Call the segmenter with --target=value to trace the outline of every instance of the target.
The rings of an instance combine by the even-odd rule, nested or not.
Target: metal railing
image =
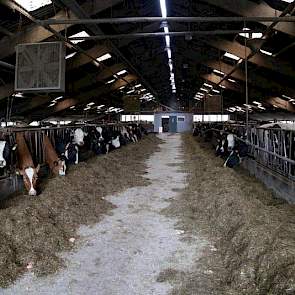
[[[248,156],[253,159],[258,163],[263,166],[291,180],[295,181],[295,130],[286,130],[278,128],[264,128],[249,126],[247,131],[246,125],[229,125],[225,126],[235,135],[237,146],[240,141],[248,145]],[[220,130],[216,124],[215,128],[207,129],[213,131],[212,144],[217,142],[216,138],[220,136],[220,132],[226,135],[229,131],[224,130],[224,128],[220,128]]]

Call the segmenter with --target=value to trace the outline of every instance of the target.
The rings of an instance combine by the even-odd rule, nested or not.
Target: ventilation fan
[[[65,48],[63,42],[45,42],[43,43],[19,44],[16,48],[16,61],[15,84],[15,91],[26,92],[65,92]]]

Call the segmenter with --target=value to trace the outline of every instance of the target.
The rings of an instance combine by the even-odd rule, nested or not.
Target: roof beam
[[[93,61],[90,57],[82,53],[77,53],[75,56],[68,60],[67,59],[67,64],[66,68],[68,72],[68,70],[73,70],[84,65]],[[92,56],[95,59],[109,52],[110,52],[110,50],[107,46],[103,45],[97,45],[86,51],[88,55]],[[0,100],[1,100],[13,94],[14,92],[14,84],[11,83],[0,87]],[[106,72],[110,72],[110,69],[106,68],[103,70]],[[88,77],[88,79],[92,79],[90,78]]]
[[[248,76],[248,82],[257,87],[261,89],[266,89],[274,95],[275,94],[277,95],[284,94],[288,96],[293,97],[295,96],[295,92],[294,89],[285,86],[272,80],[270,80],[254,72],[250,72]],[[231,77],[242,81],[246,81],[245,75],[243,71],[239,68],[232,72],[234,68],[234,67],[221,61],[213,60],[215,61],[204,61],[201,63],[213,69],[216,69],[221,71],[227,74],[231,73]]]
[[[63,4],[73,12],[79,19],[88,18],[89,18],[89,16],[93,14],[93,4],[87,3],[83,5],[79,5],[79,3],[75,0],[60,0]],[[141,74],[125,56],[115,45],[116,44],[112,43],[109,39],[109,45],[112,50],[112,52],[122,59],[122,60],[128,67],[131,70],[135,73],[150,90],[152,93],[156,94],[154,90],[150,84],[145,79]],[[91,32],[95,34],[104,35],[104,32],[96,25],[88,25],[87,27]],[[111,0],[111,2],[114,6],[114,0]],[[106,2],[104,1],[100,1],[96,0],[96,2]]]
[[[84,87],[89,86],[98,82],[102,82],[104,80],[109,78],[113,76],[112,72],[115,73],[116,73],[124,69],[126,69],[126,67],[124,64],[120,63],[121,64],[116,64],[108,68],[103,69],[96,77],[92,77],[94,76],[90,74],[77,81],[74,81],[72,88],[71,87],[72,92],[76,92],[80,89]]]
[[[0,49],[1,47],[0,55],[0,59],[12,55],[15,51],[15,46],[20,43],[30,43],[41,42],[54,35],[53,33],[40,26],[36,25],[32,25],[25,28],[20,32],[16,34],[12,37],[4,37],[0,42]],[[102,1],[98,0],[94,0],[90,3],[88,2],[83,4],[82,7],[89,15],[93,15],[124,1],[122,0],[106,0]],[[77,17],[71,12],[61,10],[51,19],[65,19],[70,18],[77,19]],[[72,25],[53,25],[52,27],[55,31],[60,32]]]
[[[82,66],[93,61],[89,56],[91,56],[95,59],[96,59],[105,54],[111,52],[111,50],[108,46],[104,45],[95,45],[95,46],[88,50],[86,50],[87,55],[86,55],[83,53],[78,52],[74,57],[70,58],[67,62],[67,70],[72,70]]]
[[[261,67],[264,67],[271,70],[290,77],[295,79],[295,71],[291,64],[270,56],[267,56],[260,53],[256,53],[253,57],[251,57],[248,61]],[[221,50],[229,52],[243,59],[245,58],[245,53],[248,57],[252,52],[247,46],[246,48],[237,42],[235,41],[229,41],[222,39],[216,38],[214,39],[203,39],[204,42],[211,46]]]
[[[38,117],[39,119],[43,119],[48,117],[54,114],[58,113],[62,111],[78,104],[86,103],[90,101],[94,101],[99,99],[102,95],[105,95],[115,91],[119,89],[120,87],[137,80],[138,78],[137,76],[130,74],[125,77],[125,80],[117,80],[113,85],[109,86],[110,85],[105,85],[97,89],[92,90],[81,94],[73,98],[69,98],[56,104],[58,105],[53,107],[47,111],[47,109],[45,112],[39,110],[30,114],[31,117],[34,118]]]
[[[295,112],[295,105],[294,105],[291,103],[278,97],[271,97],[273,98],[266,99],[265,102],[266,102],[281,109],[287,110],[287,111],[291,112]]]
[[[231,83],[227,81],[222,81],[220,85],[227,87],[225,88],[231,90],[233,90],[231,91],[242,93],[243,91],[240,85],[234,85],[234,83]],[[219,84],[221,79],[219,76],[212,74],[208,74],[204,75],[201,75],[201,79],[202,78],[210,82],[215,84]]]
[[[263,1],[257,4],[257,3],[247,0],[240,1],[224,0],[203,0],[207,3],[239,15],[246,17],[264,16],[267,17],[278,17],[278,12]],[[274,29],[281,32],[294,36],[295,36],[295,27],[293,23],[280,22],[274,26]],[[260,22],[264,25],[267,26],[270,24],[266,22]]]

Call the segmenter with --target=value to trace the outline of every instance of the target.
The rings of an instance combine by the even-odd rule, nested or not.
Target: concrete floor
[[[160,151],[155,153],[147,162],[148,168],[146,176],[151,182],[150,186],[140,187],[135,187],[119,194],[106,197],[118,207],[100,222],[90,227],[83,226],[79,230],[81,238],[77,252],[62,254],[66,260],[67,267],[54,275],[42,278],[35,277],[33,271],[29,272],[8,289],[0,290],[0,294],[39,294],[76,294],[123,295],[168,294],[174,286],[167,282],[157,282],[157,278],[161,272],[170,269],[178,271],[189,271],[194,261],[200,256],[207,243],[204,239],[193,237],[184,240],[185,233],[176,229],[177,219],[170,219],[160,212],[169,205],[169,200],[176,197],[177,193],[175,189],[183,188],[185,184],[185,173],[179,171],[180,167],[176,164],[182,164],[181,145],[181,136],[177,134],[164,134],[160,137],[165,141],[160,146]]]

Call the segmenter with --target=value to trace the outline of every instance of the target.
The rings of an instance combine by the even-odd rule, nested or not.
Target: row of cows
[[[224,126],[220,124],[209,123],[207,124],[195,124],[193,133],[194,135],[203,137],[205,141],[212,142],[216,151],[216,155],[225,159],[224,165],[228,167],[234,167],[238,165],[244,157],[248,156],[264,166],[280,174],[295,180],[295,124],[274,123],[263,125],[250,125],[247,130],[246,125],[228,125]]]
[[[243,135],[239,134],[238,130],[233,128],[225,128],[221,125],[212,123],[210,124],[201,124],[195,124],[193,131],[193,135],[203,137],[206,142],[212,142],[215,149],[216,156],[221,157],[224,161],[224,167],[234,168],[241,163],[242,159],[248,155],[248,148],[247,144],[243,141],[236,140],[236,136],[240,136],[243,137]]]
[[[64,176],[68,166],[78,164],[82,155],[87,153],[93,155],[107,154],[113,150],[117,149],[132,142],[137,142],[146,132],[144,128],[135,124],[125,126],[88,126],[76,128],[69,128],[50,130],[43,130],[33,134],[28,131],[18,131],[1,134],[0,141],[0,170],[6,171],[15,167],[16,173],[22,176],[25,188],[30,196],[37,196],[37,181],[40,168],[40,164],[46,164],[50,172],[54,176]]]

